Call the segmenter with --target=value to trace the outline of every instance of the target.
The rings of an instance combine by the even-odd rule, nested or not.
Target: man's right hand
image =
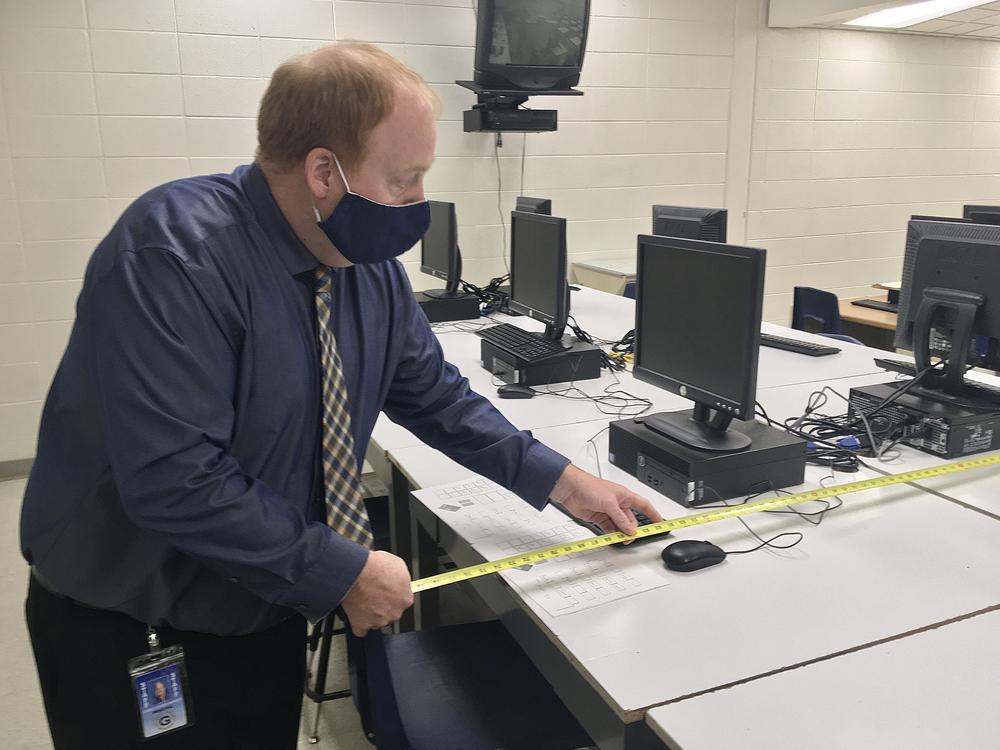
[[[407,566],[401,558],[384,551],[374,551],[369,554],[367,562],[355,584],[341,603],[354,635],[364,637],[370,630],[379,629],[396,622],[413,603],[414,599],[411,589],[411,578]]]

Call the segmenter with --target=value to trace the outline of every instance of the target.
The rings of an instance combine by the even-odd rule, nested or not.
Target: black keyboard
[[[546,339],[535,333],[530,332],[513,325],[504,323],[479,330],[478,335],[495,346],[528,361],[540,360],[567,351],[560,343]]]
[[[858,299],[850,301],[852,305],[898,314],[898,303],[892,303],[887,301],[872,299]]]
[[[760,339],[761,345],[815,357],[831,355],[839,353],[840,349],[836,347],[762,333]]]
[[[1000,388],[970,380],[965,380],[962,389],[963,395],[988,401],[993,403],[1000,404]],[[910,362],[880,358],[875,358],[874,362],[878,367],[910,377],[915,377],[917,373],[915,364]]]

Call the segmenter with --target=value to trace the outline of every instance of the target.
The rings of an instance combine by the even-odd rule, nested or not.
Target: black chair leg
[[[349,689],[333,691],[325,691],[328,672],[333,636],[345,634],[344,628],[334,628],[336,617],[331,614],[315,625],[307,642],[310,653],[310,659],[304,692],[309,699],[314,702],[316,710],[312,731],[309,737],[309,744],[317,744],[319,740],[318,731],[321,705],[325,702],[349,697],[353,694]],[[315,679],[311,685],[309,680],[313,675],[314,661],[317,655],[317,647],[319,660],[316,666]]]

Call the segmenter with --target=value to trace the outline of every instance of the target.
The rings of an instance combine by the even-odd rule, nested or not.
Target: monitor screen
[[[586,0],[495,0],[491,41],[488,63],[497,65],[560,67],[575,67],[581,64],[587,8]]]
[[[455,260],[453,247],[456,242],[455,215],[455,203],[436,201],[429,201],[431,219],[429,227],[421,241],[421,271],[447,281]]]
[[[542,215],[512,212],[511,227],[511,305],[515,310],[546,323],[563,324],[566,308],[566,226],[565,219]]]
[[[752,419],[756,384],[756,370],[763,295],[764,251],[693,240],[645,236],[639,237],[635,375],[716,409],[720,405],[739,419]]]

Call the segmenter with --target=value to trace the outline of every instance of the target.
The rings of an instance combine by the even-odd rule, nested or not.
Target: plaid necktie
[[[336,340],[330,325],[332,270],[322,264],[315,271],[315,298],[322,387],[322,464],[324,477],[327,524],[336,532],[349,539],[370,548],[374,542],[361,490],[347,401],[347,392],[341,359],[337,351]]]

